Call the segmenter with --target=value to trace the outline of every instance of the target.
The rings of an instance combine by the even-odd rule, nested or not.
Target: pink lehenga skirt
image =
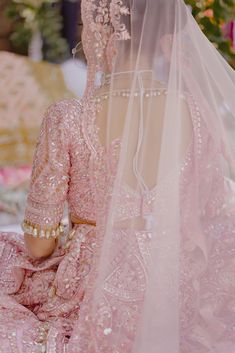
[[[32,260],[27,254],[22,235],[14,233],[0,233],[0,353],[41,353],[45,352],[56,353],[64,353],[71,334],[74,322],[78,319],[80,304],[84,294],[86,283],[86,277],[89,272],[93,255],[94,238],[95,234],[94,227],[88,224],[81,224],[75,226],[70,233],[67,241],[63,247],[57,249],[51,257],[44,261]]]

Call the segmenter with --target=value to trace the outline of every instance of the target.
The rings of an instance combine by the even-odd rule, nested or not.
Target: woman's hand
[[[57,239],[53,238],[52,237],[48,239],[44,238],[34,238],[32,235],[24,234],[24,240],[30,256],[35,259],[41,260],[46,258],[50,256],[54,251],[56,247],[57,243]]]

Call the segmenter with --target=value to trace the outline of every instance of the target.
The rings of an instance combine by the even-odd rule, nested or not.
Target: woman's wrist
[[[25,232],[24,237],[25,245],[29,255],[31,257],[34,259],[41,260],[45,259],[52,255],[56,248],[58,243],[58,238],[51,238],[47,239],[38,237],[36,238],[26,233]]]

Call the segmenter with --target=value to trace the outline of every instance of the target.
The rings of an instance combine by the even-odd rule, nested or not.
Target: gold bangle
[[[61,223],[56,226],[57,227],[45,228],[41,228],[38,226],[26,220],[24,220],[21,225],[22,229],[26,234],[31,235],[36,238],[44,238],[48,239],[52,237],[53,238],[57,238],[61,235],[60,234],[64,232],[64,227]]]

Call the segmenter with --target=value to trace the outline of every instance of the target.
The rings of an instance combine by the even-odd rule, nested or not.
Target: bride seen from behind
[[[82,0],[83,44],[88,66],[87,88],[81,102],[75,99],[59,102],[49,108],[44,118],[35,156],[30,190],[23,225],[26,240],[16,233],[0,233],[1,260],[0,291],[0,341],[3,353],[17,352],[120,353],[234,353],[235,337],[232,329],[235,286],[233,279],[234,269],[234,220],[233,181],[234,161],[233,148],[224,123],[225,118],[235,119],[234,88],[234,72],[203,35],[182,0]],[[61,223],[65,201],[68,201],[71,226],[64,243],[60,241],[63,231]],[[223,103],[228,107],[226,118],[220,109]]]

